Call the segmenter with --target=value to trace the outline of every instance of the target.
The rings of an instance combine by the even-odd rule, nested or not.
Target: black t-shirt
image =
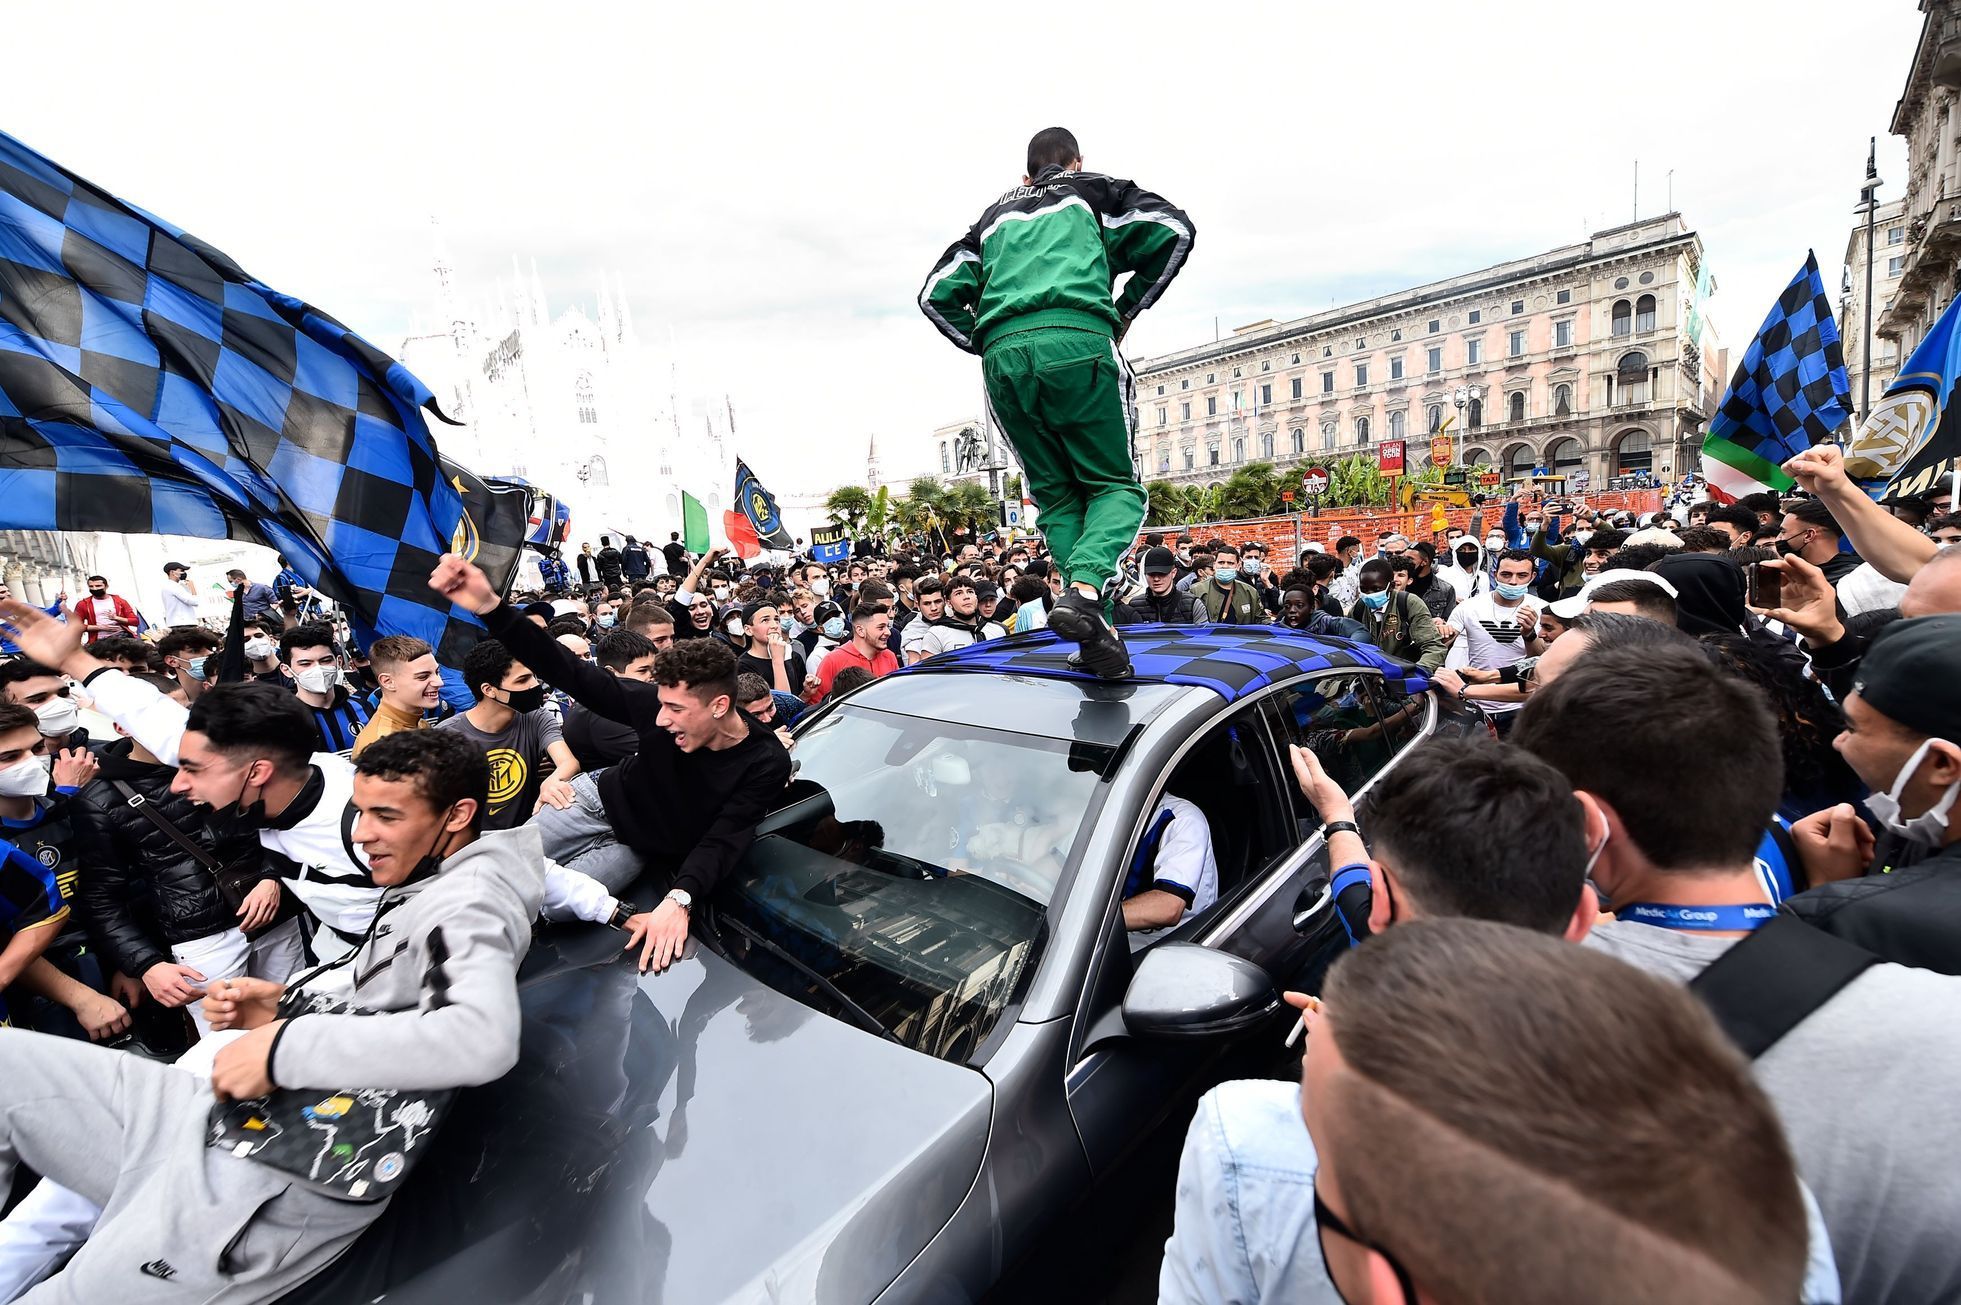
[[[756,673],[771,690],[777,690],[774,675],[774,665],[770,658],[752,653],[742,653],[737,660],[737,673]],[[787,654],[785,660],[785,671],[789,686],[788,692],[801,695],[806,677],[806,667],[802,656],[793,648]]]
[[[638,751],[639,735],[631,725],[615,722],[600,716],[574,701],[567,708],[564,719],[564,738],[584,772],[590,773],[618,764]]]
[[[687,550],[679,541],[672,541],[662,548],[669,574],[685,577],[686,571]]]

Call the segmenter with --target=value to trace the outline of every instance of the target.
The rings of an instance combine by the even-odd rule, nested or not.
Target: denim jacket
[[[1301,1113],[1299,1084],[1284,1081],[1240,1080],[1225,1083],[1202,1096],[1182,1152],[1176,1186],[1175,1222],[1160,1272],[1159,1305],[1252,1305],[1255,1301],[1298,1305],[1340,1305],[1342,1298],[1325,1271],[1313,1209],[1313,1183],[1318,1161]],[[1800,1305],[1841,1305],[1841,1294],[1835,1262],[1818,1207],[1809,1189],[1801,1185],[1808,1230],[1809,1259]]]

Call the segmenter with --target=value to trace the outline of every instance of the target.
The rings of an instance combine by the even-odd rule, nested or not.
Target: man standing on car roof
[[[1023,184],[1001,196],[939,260],[918,297],[923,312],[957,347],[982,355],[988,406],[1026,472],[1050,550],[1067,587],[1047,621],[1060,636],[1080,645],[1081,664],[1107,679],[1128,674],[1129,659],[1111,626],[1108,604],[1122,580],[1117,558],[1134,542],[1147,502],[1133,465],[1134,379],[1116,347],[1137,315],[1155,303],[1189,256],[1195,232],[1188,215],[1131,182],[1084,171],[1081,150],[1070,131],[1049,127],[1030,140]],[[1121,295],[1113,295],[1114,282],[1131,273]]]

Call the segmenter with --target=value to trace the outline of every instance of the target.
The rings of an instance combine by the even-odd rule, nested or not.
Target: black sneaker
[[[1131,674],[1131,664],[1126,650],[1104,617],[1101,599],[1086,597],[1073,588],[1059,600],[1049,616],[1048,626],[1064,639],[1079,644],[1079,651],[1069,657],[1069,662],[1105,679],[1119,679]]]

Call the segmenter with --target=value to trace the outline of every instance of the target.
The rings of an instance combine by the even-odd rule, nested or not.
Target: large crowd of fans
[[[1961,1299],[1961,1119],[1937,1099],[1961,1074],[1955,983],[1961,981],[1961,691],[1961,519],[1926,505],[1875,505],[1821,447],[1790,464],[1802,493],[1631,514],[1521,491],[1426,539],[1337,533],[1288,558],[1208,530],[1145,533],[1110,590],[1113,624],[1261,626],[1370,643],[1488,722],[1485,738],[1422,741],[1357,794],[1297,748],[1296,776],[1322,821],[1350,950],[1317,997],[1291,993],[1308,1036],[1303,1077],[1220,1085],[1201,1101],[1186,1144],[1160,1289],[1166,1301],[1931,1301]],[[77,1300],[165,1281],[189,1299],[269,1299],[341,1253],[379,1213],[394,1175],[348,1174],[336,1191],[206,1144],[214,1101],[272,1113],[284,1091],[321,1084],[425,1096],[498,1077],[516,1058],[515,974],[538,920],[612,925],[644,971],[683,957],[694,907],[735,864],[789,779],[799,717],[904,665],[1045,628],[1066,587],[1038,537],[879,544],[833,565],[603,538],[507,599],[461,558],[445,558],[430,582],[488,627],[457,668],[401,635],[361,646],[290,570],[268,585],[233,573],[229,622],[207,627],[181,565],[166,567],[165,609],[154,624],[98,575],[83,599],[36,609],[0,589],[0,1194],[0,1301],[59,1287]],[[1128,928],[1160,928],[1207,904],[1202,826],[1190,875],[1160,875],[1123,904]]]

